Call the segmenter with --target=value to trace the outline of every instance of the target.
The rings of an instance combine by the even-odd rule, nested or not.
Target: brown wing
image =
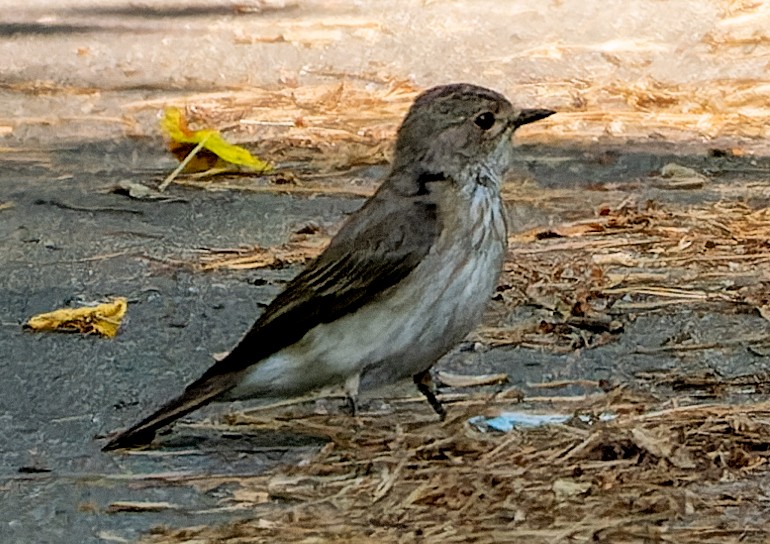
[[[387,201],[376,197],[354,215],[320,256],[289,283],[284,291],[276,297],[250,330],[226,358],[211,368],[204,376],[239,371],[297,341],[316,325],[333,321],[356,310],[404,278],[418,265],[434,243],[440,230],[435,206],[424,199],[413,197],[397,197],[407,202],[394,202],[392,194]]]
[[[249,331],[225,359],[216,363],[197,380],[187,387],[184,393],[126,431],[111,439],[103,449],[109,450],[151,442],[157,429],[209,402],[235,386],[242,370],[302,338],[310,330],[319,324],[326,323],[353,312],[404,278],[418,265],[434,243],[440,232],[440,226],[435,207],[423,194],[404,196],[382,189],[349,219],[324,252],[287,285],[286,289],[276,297]]]

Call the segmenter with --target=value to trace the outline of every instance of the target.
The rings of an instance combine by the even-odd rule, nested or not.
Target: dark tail
[[[229,380],[222,380],[223,376],[219,376],[220,380],[208,379],[204,376],[189,386],[182,395],[169,402],[154,413],[131,427],[115,436],[103,447],[103,451],[107,451],[149,444],[153,439],[157,430],[213,400],[231,388]]]

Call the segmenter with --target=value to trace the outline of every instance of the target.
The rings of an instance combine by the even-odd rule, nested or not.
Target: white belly
[[[350,377],[361,373],[363,387],[375,386],[415,374],[429,367],[461,340],[479,321],[484,308],[497,283],[506,247],[506,232],[502,205],[498,196],[481,187],[460,218],[469,224],[445,225],[443,234],[423,261],[412,273],[377,300],[333,322],[316,326],[298,342],[279,351],[253,366],[241,382],[228,396],[232,398],[269,397],[301,394],[317,388],[344,382]],[[492,221],[480,222],[480,216],[491,212]]]

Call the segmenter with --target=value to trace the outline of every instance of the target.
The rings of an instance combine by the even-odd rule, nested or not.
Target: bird
[[[415,99],[398,130],[391,167],[376,191],[356,212],[352,213],[324,250],[293,278],[268,306],[229,354],[214,364],[178,396],[126,430],[112,435],[102,449],[106,451],[150,444],[158,429],[210,402],[257,398],[288,399],[325,387],[344,384],[351,412],[356,413],[358,392],[410,377],[442,420],[446,412],[436,396],[429,369],[467,335],[480,321],[485,307],[497,285],[507,249],[506,211],[500,193],[505,173],[510,169],[514,151],[512,137],[515,129],[556,113],[548,109],[518,109],[499,92],[468,83],[456,83],[429,88]]]

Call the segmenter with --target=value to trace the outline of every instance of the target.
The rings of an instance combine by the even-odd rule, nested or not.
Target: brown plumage
[[[433,88],[418,97],[399,130],[392,169],[376,193],[348,220],[323,253],[286,286],[227,357],[213,365],[181,395],[106,443],[105,451],[151,442],[156,430],[211,401],[259,397],[283,398],[298,395],[319,387],[349,381],[371,387],[412,375],[437,412],[443,412],[428,383],[428,368],[476,325],[499,276],[506,246],[506,230],[499,187],[510,158],[512,133],[518,126],[553,114],[547,110],[515,110],[501,94],[471,85],[461,84]]]

